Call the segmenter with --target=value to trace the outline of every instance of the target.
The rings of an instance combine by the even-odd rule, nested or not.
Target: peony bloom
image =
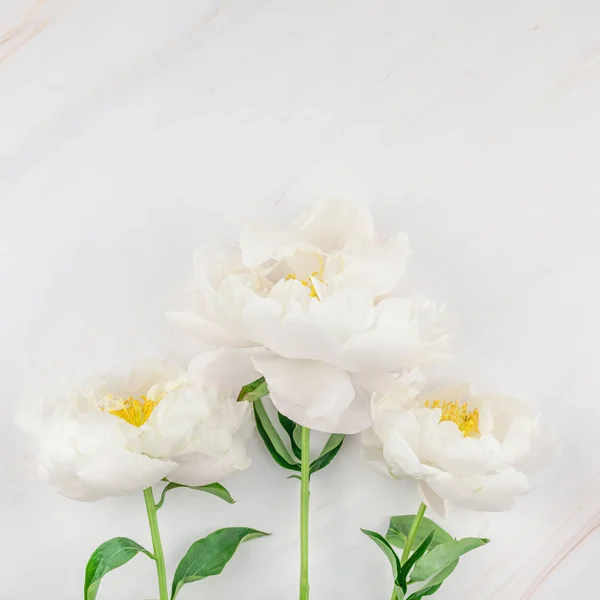
[[[408,249],[407,235],[400,234],[383,244],[376,239],[370,212],[361,206],[339,199],[334,199],[320,205],[285,228],[263,225],[247,228],[242,234],[239,248],[222,260],[212,258],[197,264],[197,296],[193,310],[168,315],[204,342],[223,348],[214,365],[216,370],[222,370],[218,363],[225,361],[230,369],[234,364],[247,383],[262,374],[268,383],[271,399],[279,411],[301,425],[326,432],[357,433],[370,425],[369,397],[372,392],[389,383],[389,374],[399,369],[413,366],[439,353],[448,341],[438,309],[432,302],[415,297],[391,296],[404,273]]]
[[[386,394],[374,396],[372,400],[373,426],[362,434],[362,452],[364,457],[385,473],[395,478],[409,477],[417,480],[425,503],[442,515],[447,501],[470,509],[486,511],[503,511],[512,507],[516,496],[531,490],[527,472],[551,461],[556,452],[554,442],[542,433],[538,415],[533,413],[528,405],[514,398],[499,396],[474,396],[467,385],[450,386],[422,392],[424,379],[417,369],[403,375]]]
[[[250,461],[246,453],[248,407],[214,387],[205,385],[193,374],[177,367],[167,366],[157,361],[147,361],[134,370],[127,381],[102,379],[92,381],[61,397],[43,400],[32,414],[23,414],[16,420],[20,426],[35,437],[39,443],[35,461],[40,477],[66,496],[78,500],[86,501],[143,490],[165,478],[175,483],[197,486],[213,483],[249,466]]]

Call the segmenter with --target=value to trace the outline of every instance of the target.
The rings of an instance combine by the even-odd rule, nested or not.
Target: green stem
[[[302,426],[301,433],[301,504],[300,527],[301,564],[300,575],[300,600],[308,600],[309,596],[309,565],[308,561],[309,555],[309,500],[310,494],[309,490],[310,474],[310,429]]]
[[[401,563],[404,564],[408,558],[410,554],[415,537],[422,519],[426,510],[426,505],[422,502],[411,526],[401,558]]]
[[[153,546],[153,553],[157,571],[160,600],[168,600],[168,594],[166,570],[164,557],[160,535],[158,527],[157,514],[157,510],[151,486],[143,491],[147,511]]]

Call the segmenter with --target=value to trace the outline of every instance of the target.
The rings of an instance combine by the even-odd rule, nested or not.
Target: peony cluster
[[[555,455],[554,444],[541,428],[539,415],[534,413],[528,405],[514,398],[494,395],[475,396],[466,384],[424,390],[424,378],[417,368],[402,375],[386,393],[374,395],[372,401],[373,424],[362,436],[362,454],[378,469],[394,478],[411,478],[417,481],[424,502],[440,514],[445,513],[447,503],[454,503],[473,510],[503,511],[513,507],[515,497],[530,490],[527,474],[549,462]]]
[[[248,467],[251,462],[244,446],[249,433],[249,410],[246,403],[237,403],[234,397],[213,386],[206,385],[191,371],[153,361],[146,361],[133,370],[127,380],[99,379],[87,382],[63,395],[43,399],[32,413],[24,415],[19,419],[21,426],[40,440],[35,460],[40,478],[69,498],[87,501],[144,490],[164,479],[172,482],[190,486],[201,486],[214,483]]]
[[[194,299],[188,310],[168,313],[171,320],[214,349],[197,356],[186,370],[150,362],[135,370],[128,381],[105,380],[92,382],[63,397],[42,401],[35,416],[23,421],[25,428],[39,439],[37,463],[40,476],[72,499],[89,500],[144,489],[163,479],[193,487],[215,482],[247,467],[248,403],[235,401],[241,387],[263,376],[276,409],[296,425],[329,433],[362,434],[364,457],[393,478],[412,478],[417,481],[425,502],[441,513],[449,501],[479,510],[506,510],[516,497],[531,488],[526,472],[553,453],[544,443],[538,417],[523,403],[501,396],[473,396],[465,385],[426,390],[419,366],[445,354],[450,337],[446,311],[427,298],[397,293],[409,253],[408,237],[402,232],[387,240],[378,239],[369,210],[357,204],[336,198],[324,202],[286,227],[263,222],[246,228],[233,250],[196,260]]]
[[[407,236],[401,233],[383,243],[377,239],[370,212],[363,207],[340,199],[331,199],[287,227],[259,225],[247,228],[242,234],[239,246],[222,260],[196,260],[196,302],[189,311],[170,313],[171,318],[202,341],[221,348],[213,366],[229,381],[232,370],[243,373],[247,381],[263,374],[268,384],[271,400],[280,412],[297,423],[315,430],[352,434],[363,430],[371,424],[370,397],[375,392],[384,390],[393,380],[393,373],[422,363],[442,353],[449,340],[445,315],[432,301],[415,296],[400,296],[393,294],[405,271],[409,249]]]

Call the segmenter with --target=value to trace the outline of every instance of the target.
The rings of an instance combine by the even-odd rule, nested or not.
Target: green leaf
[[[332,434],[329,438],[323,449],[317,459],[312,462],[310,468],[310,474],[315,473],[324,468],[331,462],[340,451],[345,438],[345,434]]]
[[[94,551],[89,560],[86,567],[84,589],[84,600],[95,600],[102,578],[111,571],[127,563],[139,553],[142,552],[154,560],[154,556],[144,548],[132,540],[124,537],[116,537],[102,544]]]
[[[407,600],[419,600],[424,597],[432,595],[437,591],[438,591],[444,581],[454,570],[458,564],[458,559],[457,559],[441,570],[433,577],[427,581],[423,587],[411,595]]]
[[[258,432],[271,456],[281,466],[289,470],[298,471],[302,470],[299,463],[293,458],[268,416],[261,400],[256,400],[253,404],[255,418]]]
[[[254,402],[269,394],[268,386],[263,376],[262,377],[242,387],[237,399],[238,402],[245,401],[250,402]]]
[[[301,449],[302,443],[302,426],[296,424],[296,425],[293,432],[293,441],[299,449]]]
[[[426,580],[433,575],[444,569],[465,553],[487,544],[489,540],[482,538],[466,538],[456,541],[454,540],[443,543],[435,547],[422,559],[417,564],[411,574],[411,580],[417,582]]]
[[[298,459],[301,459],[301,449],[300,447],[301,443],[296,438],[296,431],[301,432],[301,427],[284,415],[278,412],[278,417],[281,424],[284,429],[289,436],[293,455]]]
[[[406,589],[406,581],[411,570],[420,558],[421,559],[431,545],[434,535],[434,531],[431,531],[416,549],[412,553],[401,567],[398,577],[397,583]]]
[[[408,535],[416,515],[404,515],[402,516],[395,516],[391,517],[386,538],[391,544],[399,548],[403,549]],[[434,531],[434,537],[431,546],[433,548],[442,543],[455,540],[452,536],[435,523],[426,517],[423,517],[420,524],[413,542],[413,544],[420,544],[428,535],[432,531]]]
[[[234,554],[241,543],[257,538],[270,535],[250,528],[226,528],[214,532],[206,537],[192,544],[178,566],[173,579],[171,600],[175,598],[184,585],[212,576],[220,574]]]
[[[231,504],[235,504],[235,501],[225,487],[218,483],[215,483],[203,486],[188,486],[171,482],[163,489],[160,500],[155,507],[159,509],[163,506],[167,492],[173,489],[180,488],[187,488],[193,490],[205,492],[214,495]]]
[[[401,568],[400,561],[394,550],[384,537],[378,533],[365,529],[361,529],[361,531],[377,544],[377,545],[384,553],[391,565],[393,573],[394,581],[396,581],[398,577]]]

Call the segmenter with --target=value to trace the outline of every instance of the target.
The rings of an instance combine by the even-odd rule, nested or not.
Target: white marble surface
[[[436,598],[446,600],[598,598],[600,479],[600,396],[597,378],[600,366],[600,3],[596,0],[308,0],[296,3],[270,0],[3,0],[0,4],[0,450],[0,599],[80,599],[83,569],[91,550],[109,536],[126,535],[148,544],[142,497],[78,505],[36,484],[20,465],[22,444],[10,421],[14,403],[72,373],[83,375],[123,368],[147,354],[185,354],[161,317],[190,269],[192,248],[232,238],[243,219],[271,208],[290,214],[331,193],[368,201],[384,233],[405,229],[413,240],[415,277],[425,292],[448,301],[461,323],[450,372],[474,380],[482,391],[500,391],[528,398],[540,405],[562,440],[563,458],[539,478],[537,490],[520,501],[517,511],[467,526],[494,541],[467,557]],[[243,547],[223,576],[187,587],[180,600],[230,598],[279,600],[297,597],[297,482],[287,480],[256,442],[253,468],[228,483],[239,504],[229,507],[209,497],[175,491],[161,515],[170,570],[190,542],[218,526],[246,524],[276,534]],[[387,516],[415,510],[413,491],[382,479],[359,462],[354,440],[335,464],[313,481],[312,584],[314,600],[386,600],[390,592],[388,567],[375,547],[359,533],[359,525],[384,530]],[[154,598],[153,565],[139,558],[107,578],[98,599]]]

